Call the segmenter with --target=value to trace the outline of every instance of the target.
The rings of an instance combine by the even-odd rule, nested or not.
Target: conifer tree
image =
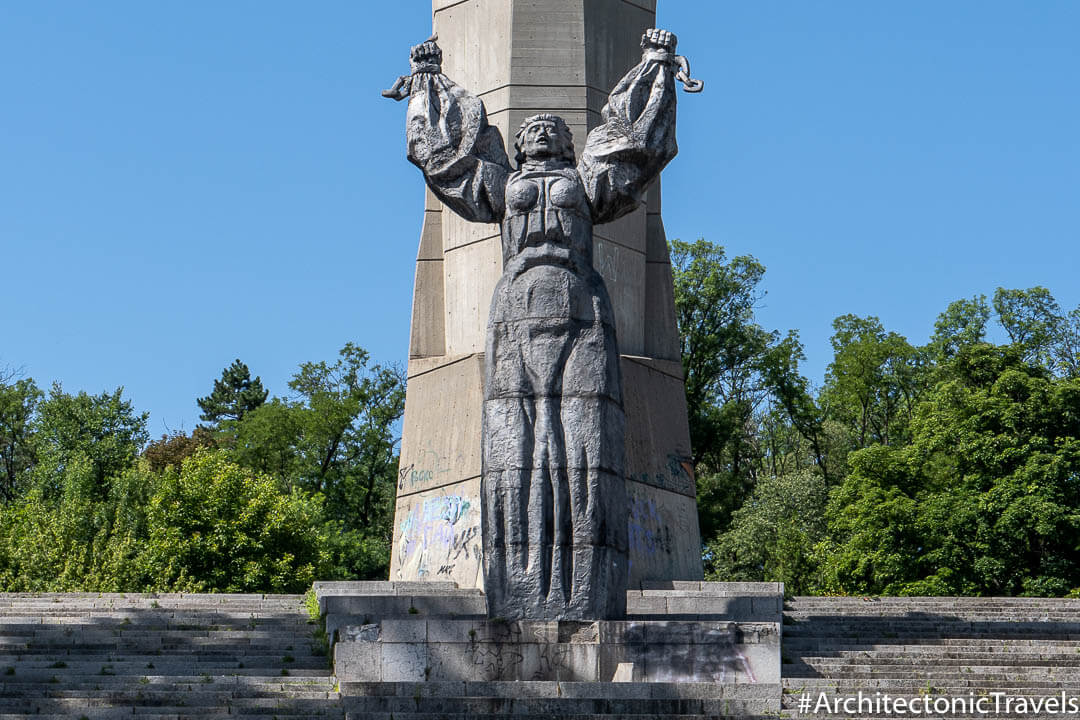
[[[214,388],[209,396],[197,399],[197,403],[202,411],[201,420],[218,424],[227,420],[239,421],[247,413],[264,404],[268,396],[268,391],[263,386],[259,377],[251,378],[249,368],[237,358],[231,365],[223,370],[221,378],[214,381]]]

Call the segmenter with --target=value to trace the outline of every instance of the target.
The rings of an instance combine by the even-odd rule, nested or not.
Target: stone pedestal
[[[343,694],[356,697],[346,707],[361,712],[381,712],[400,705],[386,698],[411,698],[439,697],[442,705],[466,714],[498,706],[505,712],[541,713],[541,700],[559,704],[558,712],[598,713],[616,703],[622,713],[674,713],[672,702],[684,711],[689,700],[705,714],[771,714],[779,713],[783,590],[779,583],[656,582],[627,593],[628,617],[623,621],[574,622],[508,621],[487,618],[484,594],[449,582],[366,583],[316,583],[316,590],[333,644],[334,667]]]

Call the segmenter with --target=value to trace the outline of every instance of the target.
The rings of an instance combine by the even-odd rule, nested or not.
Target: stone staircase
[[[712,683],[472,682],[394,682],[337,684],[300,596],[224,595],[0,594],[0,720],[31,718],[101,719],[143,717],[165,720],[225,718],[339,718],[343,720],[569,720],[703,720],[707,718],[766,716],[776,687]],[[799,598],[787,602],[783,628],[783,716],[895,718],[898,714],[871,711],[799,713],[798,700],[805,693],[830,699],[884,694],[909,700],[976,699],[1004,703],[1006,699],[1080,696],[1080,600],[1001,598]],[[1062,713],[1018,709],[988,712],[932,712],[929,717],[1061,717]]]
[[[324,646],[313,635],[319,626],[311,623],[299,595],[95,594],[0,594],[0,720],[63,718],[67,720],[145,717],[158,720],[207,719],[241,716],[250,720],[277,718],[345,718]]]
[[[799,699],[808,692],[816,704],[821,692],[830,699],[862,696],[872,698],[877,694],[941,703],[941,698],[968,700],[968,707],[957,706],[955,711],[929,713],[930,717],[1061,717],[1061,713],[1034,710],[1033,701],[1076,696],[1080,704],[1080,600],[1021,598],[843,598],[797,597],[786,602],[782,639],[783,714],[822,717],[897,717],[897,713],[875,712],[881,707],[866,705],[863,710],[832,712],[799,713]],[[1019,696],[1031,701],[1025,712],[1020,711]],[[976,711],[964,712],[982,697],[982,704]]]
[[[478,717],[487,720],[715,720],[732,717],[768,717],[763,709],[773,705],[775,693],[773,689],[703,683],[614,683],[508,681],[475,683],[454,682],[342,684],[348,720],[471,720]]]

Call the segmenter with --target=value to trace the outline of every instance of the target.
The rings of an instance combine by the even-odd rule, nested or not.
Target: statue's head
[[[563,119],[552,114],[545,113],[529,117],[521,125],[515,137],[516,162],[520,165],[527,160],[561,159],[573,164],[575,157],[572,134]]]

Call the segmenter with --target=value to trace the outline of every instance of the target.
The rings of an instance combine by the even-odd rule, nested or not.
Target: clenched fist
[[[410,53],[410,66],[412,74],[423,73],[437,73],[441,71],[442,52],[436,42],[437,36],[433,36],[428,40],[411,48]]]
[[[644,59],[654,59],[665,62],[671,62],[675,57],[675,52],[677,44],[677,37],[669,31],[654,28],[646,30],[641,39],[641,44]]]

